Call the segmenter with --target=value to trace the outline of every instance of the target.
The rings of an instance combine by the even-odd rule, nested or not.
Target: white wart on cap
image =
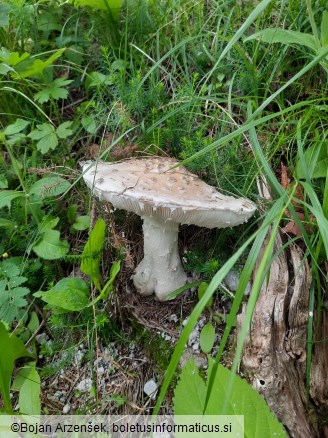
[[[190,224],[210,228],[224,228],[238,225],[246,221],[254,214],[256,207],[247,199],[228,196],[223,195],[183,167],[179,166],[171,169],[179,163],[174,159],[153,157],[144,159],[132,159],[124,162],[106,163],[102,162],[94,163],[86,162],[83,168],[83,176],[86,183],[95,195],[110,202],[114,207],[136,213],[143,218],[144,244],[144,258],[136,269],[133,279],[136,288],[142,294],[148,295],[154,292],[159,300],[163,300],[169,293],[185,284],[187,277],[183,269],[178,252],[178,234],[179,224]]]

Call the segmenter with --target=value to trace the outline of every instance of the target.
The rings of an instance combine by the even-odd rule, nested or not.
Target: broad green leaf
[[[47,217],[44,217],[41,223],[41,224],[38,225],[38,229],[41,234],[47,232],[45,231],[52,230],[57,225],[60,219],[59,218],[59,217],[54,218],[50,216],[45,216]]]
[[[82,254],[81,271],[86,274],[89,275],[92,281],[100,291],[101,288],[100,285],[101,281],[100,270],[99,270],[102,252],[104,246],[105,238],[105,223],[100,217],[96,223],[85,246]]]
[[[269,409],[264,400],[246,381],[237,376],[234,376],[233,387],[227,408],[223,413],[223,405],[225,397],[225,393],[229,383],[231,371],[219,364],[212,392],[204,415],[244,415],[245,438],[280,437],[286,437],[286,433],[283,427]],[[180,378],[174,391],[174,415],[202,415],[204,410],[207,384],[200,376],[198,370],[193,361],[188,361],[180,374]],[[209,356],[211,369],[213,361]]]
[[[314,36],[310,34],[303,33],[296,31],[288,30],[277,28],[269,28],[260,31],[246,38],[244,42],[254,39],[260,40],[266,43],[272,44],[275,43],[280,43],[288,45],[291,44],[302,45],[310,48],[313,50],[317,49]]]
[[[8,207],[9,210],[11,206],[11,202],[15,199],[20,197],[24,197],[26,195],[22,192],[20,192],[9,190],[5,190],[7,191],[1,191],[0,194],[0,208],[7,207]]]
[[[11,288],[15,288],[19,286],[28,280],[26,279],[28,278],[21,276],[17,275],[19,276],[15,276],[9,279],[8,284],[9,284]]]
[[[19,390],[19,410],[20,414],[35,415],[40,415],[41,411],[40,394],[40,377],[37,371],[34,363],[30,363],[20,369],[13,383],[12,388],[14,390]]]
[[[65,278],[61,280],[50,290],[46,292],[39,292],[33,295],[38,296],[42,298],[42,300],[52,306],[58,307],[67,311],[79,311],[83,309],[88,306],[89,302],[90,288],[86,282],[79,278]]]
[[[37,315],[36,312],[32,312],[30,318],[30,320],[27,327],[31,333],[33,333],[37,331],[40,325],[40,323]]]
[[[328,45],[328,11],[324,11],[322,15],[321,28],[321,43],[322,47],[324,47]]]
[[[10,394],[10,384],[15,362],[18,358],[25,357],[33,358],[34,357],[25,347],[22,341],[13,334],[9,335],[3,323],[0,320],[0,346],[1,344],[0,353],[0,391],[2,395],[3,400],[5,409],[6,412],[10,413],[12,409],[11,407]]]
[[[5,130],[4,131],[5,135],[8,136],[19,133],[20,132],[24,130],[30,123],[30,122],[19,118],[12,124],[7,126]]]
[[[28,304],[27,300],[24,297],[30,293],[29,289],[25,287],[17,287],[15,288],[2,290],[0,297],[0,319],[10,324],[15,320],[19,320],[22,315],[22,308]],[[2,283],[5,282],[6,286],[8,284],[6,280],[1,280],[1,289],[3,285]]]
[[[4,63],[0,63],[0,74],[2,75],[6,75],[8,72],[13,71],[15,70],[9,66],[8,65]]]
[[[60,57],[63,53],[65,51],[65,47],[55,52],[54,54],[44,61],[39,59],[34,60],[34,62],[30,64],[22,69],[22,68],[16,73],[18,74],[13,74],[13,77],[18,78],[26,78],[28,77],[41,75],[43,73],[44,69],[52,65],[54,61]]]
[[[8,4],[7,3],[3,3],[1,4],[0,5],[0,27],[4,27],[9,26],[9,20],[10,12],[12,11],[12,7]]]
[[[47,229],[43,234],[41,242],[33,247],[34,252],[40,257],[47,260],[54,260],[59,259],[63,257],[68,253],[69,249],[69,244],[65,241],[60,240],[60,234],[58,230],[53,230]]]
[[[91,116],[88,116],[82,117],[81,122],[82,125],[85,130],[91,134],[95,134],[97,131],[97,127],[94,116],[89,115]]]
[[[49,176],[41,179],[34,183],[30,189],[29,194],[35,195],[44,199],[47,198],[58,196],[67,191],[71,186],[71,184],[63,178],[59,176]]]
[[[17,65],[28,58],[29,58],[30,54],[26,52],[21,55],[17,52],[11,52],[5,48],[3,46],[0,50],[0,61],[4,62],[10,66],[15,66]]]
[[[81,231],[88,229],[90,225],[90,216],[86,215],[85,216],[81,216],[77,217],[75,222],[72,226],[73,229]]]
[[[40,91],[34,95],[34,99],[38,102],[42,104],[49,101],[51,98],[55,100],[61,99],[65,99],[67,97],[68,93],[68,92],[64,87],[72,82],[72,80],[66,80],[62,78],[58,78],[53,81]]]
[[[37,149],[43,154],[47,153],[51,149],[55,149],[58,144],[58,140],[57,136],[55,132],[55,128],[49,123],[44,123],[40,125],[37,125],[37,129],[29,133],[27,136],[33,140],[37,140]]]
[[[215,330],[212,324],[209,321],[203,328],[200,334],[200,346],[203,352],[207,354],[208,352],[209,354],[212,349],[215,341]]]
[[[304,155],[305,164],[308,170],[308,174],[311,179],[322,178],[326,177],[328,165],[328,145],[326,141],[322,143],[311,146],[305,150]],[[298,179],[306,178],[306,173],[303,167],[299,156],[298,158],[296,168],[296,174]]]
[[[73,134],[73,130],[70,129],[71,126],[73,122],[69,121],[63,122],[65,123],[60,124],[56,130],[56,133],[59,138],[64,139]]]
[[[11,259],[4,260],[1,262],[0,263],[0,275],[3,276],[10,278],[12,278],[20,275],[20,269],[16,263],[10,258]]]
[[[73,2],[75,6],[88,7],[90,7],[94,9],[108,10],[109,9],[114,19],[116,20],[119,18],[119,14],[122,4],[122,0],[70,0],[70,2]]]
[[[90,88],[94,87],[98,87],[101,85],[111,85],[114,83],[114,79],[112,75],[105,75],[99,72],[95,71],[96,72],[91,72],[88,76],[85,83],[87,91]]]
[[[50,11],[45,10],[41,13],[37,15],[37,28],[42,31],[48,32],[53,30],[62,31],[62,27],[60,23],[59,23],[55,14]]]

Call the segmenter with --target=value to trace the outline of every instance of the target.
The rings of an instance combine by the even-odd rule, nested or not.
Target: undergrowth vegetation
[[[241,273],[238,289],[229,298],[228,314],[220,317],[223,334],[206,378],[194,373],[192,364],[187,365],[176,388],[175,411],[188,413],[181,407],[188,391],[187,380],[194,375],[203,392],[199,414],[242,413],[234,410],[236,394],[253,390],[234,379],[258,295],[274,256],[274,238],[279,229],[285,229],[286,243],[297,242],[311,266],[312,278],[308,328],[307,378],[310,378],[314,310],[320,325],[320,314],[326,311],[328,236],[328,113],[327,109],[328,35],[328,13],[326,0],[244,1],[133,0],[125,2],[65,1],[4,0],[0,5],[0,342],[11,350],[10,358],[0,349],[0,389],[4,411],[13,412],[10,391],[18,391],[19,411],[32,414],[41,412],[43,408],[39,401],[40,381],[64,368],[70,361],[70,354],[79,343],[86,342],[96,351],[100,341],[129,343],[134,341],[120,324],[117,302],[122,303],[139,253],[132,243],[140,232],[140,223],[91,200],[81,176],[81,164],[86,159],[110,161],[137,156],[158,155],[176,157],[190,170],[225,194],[247,197],[257,204],[258,214],[247,224],[236,229],[206,231],[182,227],[184,269],[207,286],[194,296],[194,308],[182,331],[165,373],[154,411],[159,413],[190,334],[200,316],[207,311],[211,316],[202,338],[202,350],[212,354],[218,320],[211,297],[223,293],[221,283],[234,266]],[[220,363],[244,296],[245,291],[265,240],[267,244],[254,279],[231,371],[222,371]],[[265,178],[271,193],[271,201],[260,197],[257,185],[259,178]],[[46,329],[53,337],[54,343],[38,345],[35,337]],[[283,430],[267,411],[271,430],[283,435]],[[221,390],[224,399],[219,413],[212,407]],[[31,392],[36,403],[30,408],[23,396]],[[15,360],[28,357],[29,362],[15,370]],[[55,352],[66,350],[59,363],[55,363]],[[220,391],[217,374],[221,370],[225,377]],[[91,409],[103,411],[99,398]],[[247,436],[255,436],[245,422]],[[34,384],[23,384],[28,377]]]

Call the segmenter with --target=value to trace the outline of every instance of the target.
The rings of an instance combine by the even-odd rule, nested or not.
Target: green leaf
[[[105,238],[105,223],[100,217],[97,221],[85,246],[82,254],[81,271],[86,274],[89,275],[92,281],[99,290],[101,289],[100,282],[101,284],[101,279],[100,270],[99,270],[102,252],[104,246]]]
[[[41,179],[34,183],[30,189],[29,194],[31,195],[35,195],[44,199],[53,197],[58,196],[67,191],[72,186],[69,182],[59,176],[49,176]]]
[[[5,48],[3,46],[0,50],[0,61],[4,62],[10,66],[15,66],[30,57],[29,53],[26,52],[21,55],[17,52],[11,52]]]
[[[55,14],[50,11],[45,10],[47,11],[42,11],[37,17],[37,28],[42,31],[47,32],[54,30],[56,30],[60,32],[62,31],[62,27],[60,23],[59,23]]]
[[[304,153],[304,158],[305,164],[307,169],[303,169],[302,163],[299,156],[296,165],[296,174],[298,179],[306,178],[306,173],[308,173],[310,179],[322,178],[326,177],[328,165],[328,146],[327,142],[323,142],[320,144],[316,144],[306,149]]]
[[[48,102],[51,98],[55,100],[63,99],[67,98],[68,92],[64,87],[72,82],[72,80],[68,80],[61,78],[57,78],[40,91],[34,95],[34,99],[41,104]],[[67,122],[70,123],[72,122]]]
[[[208,352],[209,354],[212,349],[215,341],[215,330],[212,324],[209,321],[203,328],[200,334],[200,346],[203,352],[207,354]]]
[[[10,5],[6,3],[2,3],[1,5],[0,3],[0,27],[4,28],[5,27],[9,26],[9,20],[10,12],[12,11],[12,7]]]
[[[27,305],[27,301],[24,297],[30,293],[29,289],[25,287],[19,287],[11,289],[6,289],[1,292],[0,299],[0,319],[10,324],[15,320],[19,320],[22,314],[21,309]],[[1,280],[0,283],[6,282],[4,283],[7,284],[6,280]]]
[[[33,76],[38,76],[42,74],[45,68],[46,68],[52,65],[54,61],[60,57],[63,53],[65,51],[65,47],[55,52],[54,54],[44,61],[39,59],[34,60],[34,62],[25,67],[16,73],[18,74],[13,74],[14,79],[15,78],[25,78]]]
[[[32,131],[27,136],[33,140],[38,140],[37,145],[37,149],[43,154],[47,153],[50,149],[54,150],[58,144],[57,136],[55,132],[55,128],[51,124],[47,123],[40,124],[42,125],[37,125],[37,129]]]
[[[72,3],[73,1],[75,6],[88,7],[95,9],[105,10],[109,9],[114,19],[116,20],[119,18],[119,14],[122,4],[122,0],[101,0],[103,1],[95,0],[70,0]]]
[[[86,215],[85,216],[81,216],[77,217],[75,222],[72,226],[73,229],[81,231],[88,229],[90,225],[90,216]]]
[[[121,262],[119,261],[115,261],[112,265],[110,271],[109,279],[102,290],[100,294],[96,299],[97,300],[101,299],[103,300],[107,300],[110,293],[112,292],[113,288],[113,284],[118,273],[119,273],[120,269]]]
[[[7,260],[3,260],[0,264],[0,272],[1,276],[6,276],[4,277],[12,278],[20,275],[20,270],[16,263],[14,262],[12,258],[11,258]]]
[[[314,36],[310,34],[303,33],[296,31],[288,30],[277,28],[269,28],[260,31],[246,38],[244,42],[254,39],[260,40],[266,43],[272,44],[275,43],[280,43],[288,45],[293,44],[298,45],[302,45],[310,48],[313,50],[317,49]]]
[[[5,135],[8,136],[19,133],[20,132],[24,130],[30,123],[30,122],[19,118],[12,124],[7,126],[5,130],[4,131]]]
[[[74,223],[76,219],[77,209],[78,211],[78,206],[76,204],[72,204],[68,206],[67,211],[67,218],[70,224]]]
[[[9,335],[3,323],[0,320],[0,346],[1,344],[0,353],[0,391],[2,395],[3,400],[6,413],[7,412],[11,412],[10,389],[10,384],[15,362],[18,358],[25,357],[33,358],[34,357],[25,347],[22,341],[13,334]]]
[[[231,371],[221,365],[219,365],[215,380],[209,401],[204,415],[244,415],[245,438],[280,437],[286,437],[286,433],[283,427],[269,409],[264,400],[246,381],[237,376],[234,377],[232,393],[227,408],[223,413],[223,405],[227,388],[230,380]],[[189,361],[182,370],[178,383],[174,391],[174,415],[202,415],[204,410],[207,384],[200,376],[198,370],[193,361]],[[213,361],[209,356],[211,369]]]
[[[328,45],[328,11],[324,11],[322,15],[321,28],[321,43],[322,47],[324,47]]]
[[[198,299],[201,300],[201,299],[207,291],[208,285],[206,282],[201,282],[198,288]],[[206,307],[210,309],[212,305],[213,300],[211,296],[206,305]]]
[[[38,225],[38,229],[40,233],[40,234],[44,233],[49,230],[52,230],[58,223],[60,219],[57,217],[54,218],[50,216],[45,216],[47,217],[44,217],[41,223],[41,224]]]
[[[0,194],[0,208],[7,207],[8,207],[9,210],[11,206],[11,202],[15,199],[21,197],[25,197],[25,195],[23,192],[19,192],[10,190],[5,190],[7,191],[1,191]]]
[[[4,174],[0,174],[0,189],[4,189],[8,188],[8,181]]]
[[[69,129],[73,122],[69,121],[68,121],[59,125],[56,131],[57,136],[62,139],[66,139],[69,136],[73,134],[73,130]]]
[[[86,89],[89,90],[89,88],[95,87],[99,87],[101,85],[111,85],[114,83],[114,79],[113,75],[105,75],[99,72],[95,71],[96,72],[91,72],[88,76],[86,80]]]
[[[15,223],[9,220],[0,218],[0,229],[1,227],[3,228],[7,228],[11,229],[15,227]]]
[[[65,241],[60,241],[60,235],[59,231],[55,230],[48,229],[44,231],[41,242],[33,247],[34,252],[40,257],[47,260],[54,260],[59,259],[63,257],[68,253],[69,249],[69,244]]]
[[[85,130],[91,134],[95,134],[97,131],[97,126],[94,117],[90,115],[91,116],[88,116],[82,117],[81,122],[82,125]]]
[[[13,383],[12,388],[14,390],[19,390],[19,410],[20,414],[35,415],[40,415],[41,411],[40,394],[40,377],[33,362],[27,365],[20,369]]]
[[[40,323],[37,315],[36,312],[32,312],[30,318],[30,320],[27,327],[31,333],[33,333],[37,331],[40,325]]]
[[[40,296],[42,300],[46,302],[51,306],[58,307],[67,311],[79,311],[87,307],[89,303],[90,288],[88,284],[80,278],[73,278],[65,278],[61,280],[50,290],[46,292],[40,292],[33,295],[36,296]]]

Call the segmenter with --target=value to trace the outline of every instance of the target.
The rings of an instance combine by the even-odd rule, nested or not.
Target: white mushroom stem
[[[132,276],[134,284],[139,293],[146,295],[151,295],[154,291],[157,297],[161,302],[171,292],[184,285],[187,281],[187,277],[182,266],[178,251],[178,238],[179,224],[172,221],[165,221],[158,218],[143,216],[144,247],[144,258],[137,267],[134,275]]]

